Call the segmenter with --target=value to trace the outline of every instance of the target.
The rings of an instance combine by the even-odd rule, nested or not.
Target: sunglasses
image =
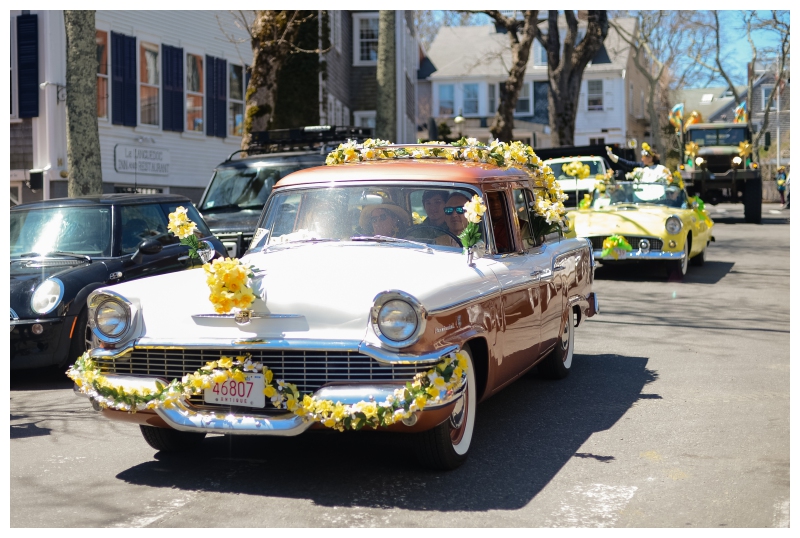
[[[443,209],[445,215],[452,215],[454,211],[458,214],[464,214],[466,210],[463,206],[451,207],[453,206],[448,206]]]
[[[374,216],[370,217],[370,222],[373,224],[386,221],[389,217],[389,216],[386,212],[382,213],[378,216]]]

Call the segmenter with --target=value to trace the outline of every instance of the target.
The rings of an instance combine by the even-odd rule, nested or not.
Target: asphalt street
[[[530,374],[479,406],[470,459],[461,468],[445,474],[418,469],[402,436],[369,432],[356,433],[312,432],[289,439],[209,437],[198,452],[179,457],[154,452],[141,437],[137,426],[107,421],[97,414],[86,399],[74,396],[69,380],[33,372],[12,373],[10,385],[10,526],[15,527],[645,527],[696,528],[789,526],[789,417],[790,241],[789,211],[765,203],[762,225],[744,224],[741,205],[708,206],[717,224],[704,266],[691,268],[683,282],[666,280],[661,271],[640,267],[598,267],[595,285],[602,313],[577,328],[573,370],[566,380],[550,382]]]

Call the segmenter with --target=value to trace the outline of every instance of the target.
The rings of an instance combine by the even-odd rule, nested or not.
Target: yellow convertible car
[[[594,259],[612,263],[635,260],[660,262],[667,270],[669,275],[676,275],[681,278],[686,274],[690,262],[694,265],[702,265],[705,260],[705,249],[714,238],[712,234],[714,224],[704,209],[702,202],[690,198],[682,187],[672,184],[623,181],[607,184],[599,184],[597,189],[581,203],[582,208],[568,213],[570,228],[579,237],[585,237],[591,241]]]

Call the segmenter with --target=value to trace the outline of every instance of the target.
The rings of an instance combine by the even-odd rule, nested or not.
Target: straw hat
[[[408,227],[411,222],[410,216],[405,210],[394,204],[388,203],[384,203],[380,204],[374,204],[366,205],[362,210],[359,220],[360,227],[364,230],[369,229],[366,225],[370,224],[369,220],[372,215],[372,212],[377,209],[383,209],[389,211],[397,217],[403,227]]]

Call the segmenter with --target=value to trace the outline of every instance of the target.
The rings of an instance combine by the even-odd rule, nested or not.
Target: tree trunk
[[[564,14],[568,26],[562,54],[558,29],[558,11],[551,9],[548,13],[548,31],[546,37],[536,28],[538,41],[547,49],[549,86],[548,101],[550,111],[549,120],[553,147],[574,145],[575,122],[578,109],[583,72],[589,62],[599,50],[608,32],[608,19],[606,10],[588,11],[588,24],[585,37],[576,45],[578,34],[578,22],[572,10],[565,10]]]
[[[376,137],[391,141],[396,141],[397,135],[397,99],[395,38],[396,12],[392,10],[380,10],[379,16],[378,56],[377,65],[376,133]]]
[[[97,117],[97,59],[95,17],[95,11],[74,11],[64,10],[66,34],[66,113],[67,139],[68,197],[77,197],[102,193],[102,175]]]
[[[514,115],[520,91],[524,83],[524,78],[532,44],[535,37],[536,25],[538,17],[538,10],[523,11],[525,19],[522,24],[512,18],[506,17],[497,11],[487,11],[486,13],[498,23],[506,28],[509,37],[511,48],[511,67],[503,88],[499,96],[499,104],[490,131],[493,137],[505,142],[509,142],[513,140]]]

